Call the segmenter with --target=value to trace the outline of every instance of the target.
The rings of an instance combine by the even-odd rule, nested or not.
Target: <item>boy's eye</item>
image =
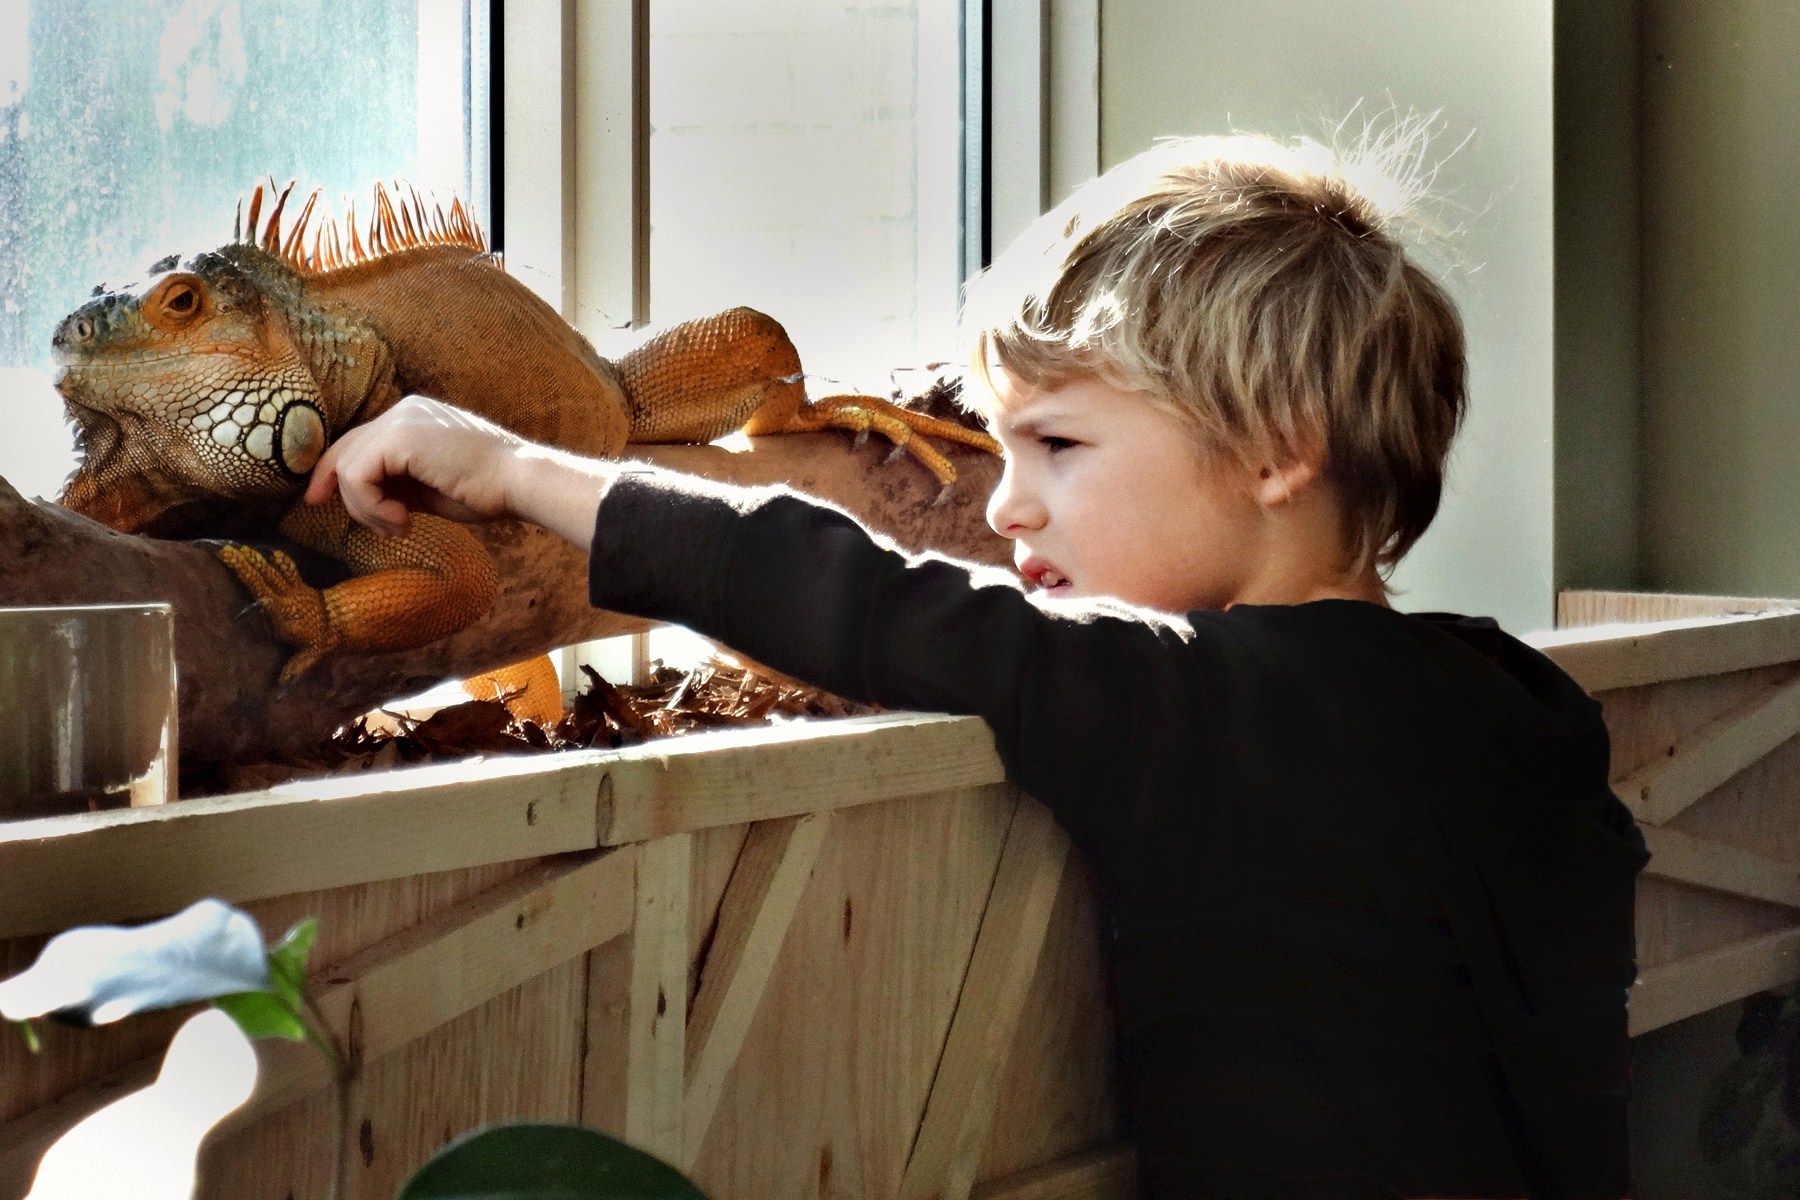
[[[1038,442],[1053,454],[1073,447],[1079,444],[1073,439],[1054,436],[1041,436]]]

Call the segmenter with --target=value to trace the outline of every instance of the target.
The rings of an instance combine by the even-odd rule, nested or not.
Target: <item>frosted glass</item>
[[[335,203],[344,191],[365,198],[373,180],[406,177],[445,194],[468,192],[466,39],[443,44],[442,31],[467,29],[463,0],[7,0],[0,4],[0,367],[44,366],[51,328],[98,283],[129,281],[166,253],[195,251],[230,237],[237,198],[265,175],[322,187]],[[421,39],[428,55],[421,90]]]

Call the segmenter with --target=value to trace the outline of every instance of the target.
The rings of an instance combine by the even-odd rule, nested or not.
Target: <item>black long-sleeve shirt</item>
[[[1417,1196],[1618,1197],[1628,1195],[1626,989],[1634,976],[1633,897],[1644,841],[1608,785],[1608,743],[1598,706],[1548,660],[1479,618],[1401,614],[1370,603],[1337,600],[1192,613],[1179,622],[1108,604],[1042,603],[1004,572],[895,553],[841,513],[785,494],[735,492],[652,472],[616,483],[598,511],[589,586],[595,605],[681,623],[830,691],[888,706],[979,715],[991,726],[1010,778],[1056,813],[1093,865],[1107,900],[1126,1092],[1145,1196],[1207,1198]]]

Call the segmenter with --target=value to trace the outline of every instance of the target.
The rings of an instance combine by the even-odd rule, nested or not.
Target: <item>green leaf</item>
[[[595,1130],[575,1126],[527,1123],[495,1126],[469,1134],[441,1150],[404,1185],[396,1200],[626,1200],[707,1200],[687,1177],[658,1159]]]
[[[30,1052],[37,1055],[41,1050],[41,1043],[34,1027],[29,1020],[20,1020],[15,1022]]]
[[[245,992],[213,998],[212,1003],[232,1018],[248,1038],[278,1037],[293,1041],[306,1041],[307,1030],[296,1013],[287,1005],[282,997],[266,992]]]
[[[166,920],[135,927],[97,926],[71,929],[50,939],[31,968],[0,983],[0,1015],[17,1020],[46,1015],[76,1025],[105,1024],[141,1011],[152,1011],[239,992],[270,989],[268,961],[259,929],[248,915],[217,900],[202,900]]]
[[[299,1011],[303,1003],[302,995],[305,985],[307,964],[317,936],[318,920],[309,917],[293,926],[268,953],[269,971],[277,992],[292,1011]]]

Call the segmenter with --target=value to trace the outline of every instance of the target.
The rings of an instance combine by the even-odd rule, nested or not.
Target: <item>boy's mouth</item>
[[[1032,584],[1045,591],[1053,593],[1066,592],[1072,585],[1069,579],[1046,561],[1033,557],[1028,557],[1019,563],[1017,569]]]

